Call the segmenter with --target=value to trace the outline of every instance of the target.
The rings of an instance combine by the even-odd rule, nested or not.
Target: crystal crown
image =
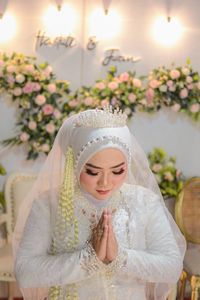
[[[76,121],[76,126],[89,127],[95,128],[116,127],[122,127],[126,125],[127,115],[124,113],[118,108],[115,109],[111,106],[107,106],[102,109],[87,110],[83,112],[80,112],[78,117]]]

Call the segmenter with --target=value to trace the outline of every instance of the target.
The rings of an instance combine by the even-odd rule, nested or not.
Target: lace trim
[[[105,207],[107,208],[109,209],[112,215],[114,215],[116,211],[119,206],[120,202],[122,201],[121,192],[119,192],[119,191],[114,194],[108,202],[106,206],[104,207],[96,207],[93,203],[89,201],[83,196],[79,190],[78,189],[75,193],[76,209],[78,209],[79,213],[80,214],[86,216],[90,223],[90,228],[93,229],[98,223],[100,217]]]
[[[97,256],[95,251],[92,246],[88,241],[87,244],[86,250],[82,255],[81,267],[86,271],[87,271],[89,275],[92,275],[98,272],[100,272],[107,278],[105,279],[110,279],[114,274],[115,272],[123,267],[125,267],[127,263],[127,255],[125,251],[120,248],[116,259],[111,262],[112,263],[107,264],[103,263]]]

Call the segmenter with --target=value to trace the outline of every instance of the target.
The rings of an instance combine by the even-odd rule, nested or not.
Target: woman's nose
[[[100,185],[98,186],[106,187],[107,186],[109,181],[109,177],[108,174],[102,174],[100,178],[98,184]]]

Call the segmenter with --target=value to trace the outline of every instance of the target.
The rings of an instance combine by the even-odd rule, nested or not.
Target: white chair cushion
[[[196,244],[188,243],[188,247],[185,255],[184,262],[184,267],[186,271],[190,274],[195,275],[200,275],[200,245]]]

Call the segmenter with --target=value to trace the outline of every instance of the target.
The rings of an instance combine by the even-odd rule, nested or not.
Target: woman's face
[[[103,200],[109,198],[115,191],[119,189],[125,180],[127,173],[127,162],[125,157],[123,153],[119,150],[112,148],[108,148],[100,151],[90,158],[84,166],[81,172],[80,177],[80,184],[83,189],[94,197],[99,200]]]

